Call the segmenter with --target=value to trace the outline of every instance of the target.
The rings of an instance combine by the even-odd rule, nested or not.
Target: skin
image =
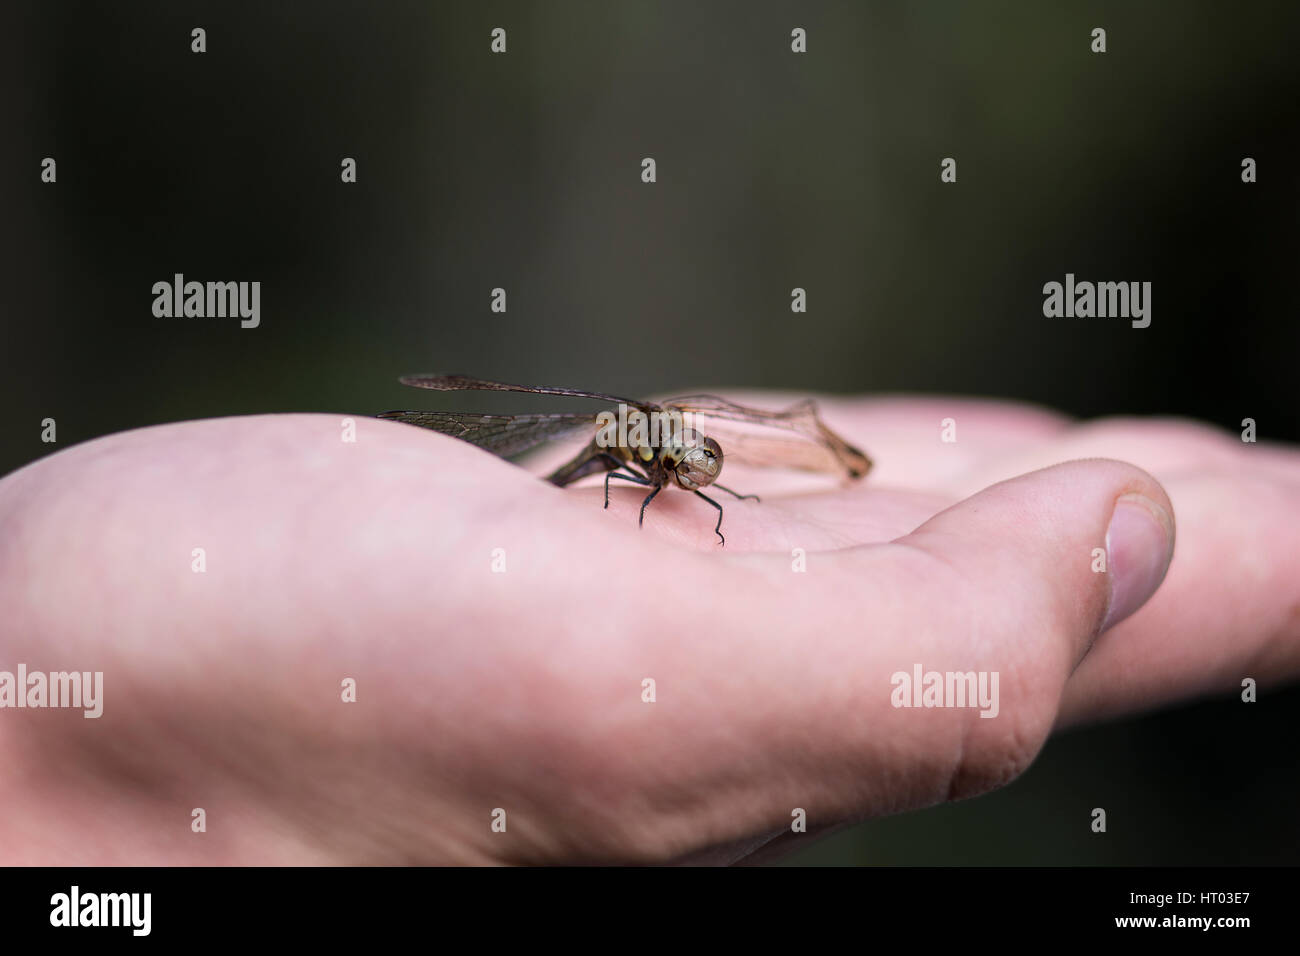
[[[339,416],[286,415],[187,422],[114,435],[52,455],[0,481],[0,669],[104,671],[104,716],[94,721],[64,710],[0,710],[0,861],[21,864],[201,864],[723,862],[770,857],[813,837],[788,833],[792,808],[804,808],[813,834],[855,820],[983,793],[1023,773],[1052,730],[1207,695],[1237,698],[1244,676],[1258,680],[1261,699],[1300,668],[1300,453],[1188,422],[1121,419],[1079,423],[1033,407],[955,399],[890,398],[823,402],[824,419],[878,462],[863,483],[725,466],[720,481],[763,502],[724,500],[726,548],[716,546],[714,509],[676,488],[664,491],[636,526],[643,489],[614,483],[607,512],[600,477],[562,490],[464,443],[405,425],[358,418],[356,443],[341,442]],[[924,669],[998,671],[1001,709],[993,720],[969,708],[894,708],[891,674]],[[1105,574],[1091,570],[1120,497],[1140,508]],[[1098,636],[1121,586],[1137,605],[1166,580],[1137,612]],[[956,420],[957,442],[938,440],[943,418]],[[357,703],[340,701],[343,679],[357,680]],[[507,832],[491,832],[493,808],[507,810]],[[206,810],[207,832],[191,832],[191,810]],[[732,396],[776,408],[786,396]],[[191,571],[193,548],[206,549],[206,572]],[[656,702],[642,702],[645,677],[656,680]],[[792,571],[794,548],[806,552],[806,572]],[[491,570],[496,548],[504,549],[505,573]]]

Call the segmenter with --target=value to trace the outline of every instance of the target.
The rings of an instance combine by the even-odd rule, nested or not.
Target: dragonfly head
[[[665,458],[669,464],[675,462],[672,473],[677,484],[687,490],[697,490],[714,482],[721,472],[723,461],[723,451],[716,441],[688,428],[676,436],[672,446],[665,450]]]

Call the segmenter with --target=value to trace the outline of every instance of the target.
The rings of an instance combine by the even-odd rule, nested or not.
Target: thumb
[[[1029,626],[1042,625],[1041,633],[1057,635],[1076,664],[1099,634],[1131,615],[1149,599],[1163,580],[1172,557],[1175,536],[1172,505],[1160,484],[1150,474],[1123,462],[1095,459],[1056,465],[996,484],[944,511],[896,542],[929,552],[960,572]]]
[[[1174,537],[1172,506],[1160,484],[1146,472],[1122,462],[1098,459],[1060,464],[994,485],[941,513],[887,547],[918,556],[907,583],[894,580],[911,608],[921,607],[928,629],[908,648],[912,654],[963,662],[959,670],[987,668],[1001,674],[1002,720],[963,719],[948,781],[948,798],[970,796],[1003,784],[1027,768],[1056,720],[1066,680],[1100,633],[1137,610],[1162,582],[1172,556]]]

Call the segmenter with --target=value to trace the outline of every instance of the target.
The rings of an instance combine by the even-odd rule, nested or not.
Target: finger
[[[1167,487],[1178,514],[1178,553],[1166,581],[1155,597],[1129,620],[1101,638],[1068,683],[1060,720],[1061,726],[1148,709],[1176,700],[1211,695],[1239,701],[1244,679],[1254,679],[1262,700],[1276,687],[1300,675],[1300,515],[1293,486],[1240,469],[1232,478],[1215,475],[1191,475],[1170,480]]]
[[[991,589],[1002,581],[1002,593],[1016,613],[1056,612],[1074,634],[1079,657],[1098,633],[1132,614],[1160,585],[1172,557],[1174,534],[1172,507],[1162,487],[1148,474],[1120,461],[1092,460],[1057,465],[994,485],[931,519],[897,544],[920,548],[943,559]],[[1017,594],[1031,603],[1016,602]]]
[[[1001,703],[1010,718],[1003,728],[995,721],[972,721],[952,788],[963,794],[1005,781],[998,776],[999,758],[1009,746],[1022,745],[1021,759],[1032,755],[1048,733],[1066,680],[1099,634],[1133,614],[1160,586],[1173,555],[1174,529],[1170,500],[1151,476],[1125,463],[1101,460],[1058,465],[992,486],[938,515],[892,545],[920,551],[938,560],[959,584],[953,594],[935,593],[929,582],[917,585],[915,602],[928,601],[934,615],[952,631],[951,645],[1009,677],[1001,686],[1011,694]],[[1024,768],[1021,760],[1012,758],[1006,766]]]
[[[1064,460],[1103,457],[1132,462],[1165,483],[1183,474],[1232,473],[1251,473],[1300,485],[1300,453],[1291,447],[1263,442],[1243,442],[1238,434],[1193,421],[1161,418],[1112,418],[1078,424],[1036,443],[976,463],[967,474],[958,477],[952,488],[955,493],[966,493],[995,481]]]

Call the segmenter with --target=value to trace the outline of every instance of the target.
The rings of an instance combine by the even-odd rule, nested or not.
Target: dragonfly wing
[[[483,390],[515,392],[585,398],[649,409],[658,408],[654,403],[597,392],[553,386],[529,386],[504,383],[460,375],[421,374],[400,377],[399,382],[409,386],[442,391]]]
[[[430,429],[471,443],[502,457],[513,457],[545,442],[583,434],[594,436],[597,423],[595,414],[549,414],[512,416],[418,411],[391,411],[382,413],[377,418],[402,422]]]
[[[738,404],[713,395],[692,395],[666,400],[662,405],[699,417],[701,431],[717,440],[723,449],[724,459],[733,458],[748,464],[786,467],[843,474],[851,478],[860,478],[870,470],[872,463],[869,457],[826,426],[819,416],[815,401],[804,400],[781,411],[771,411]],[[761,429],[777,429],[792,433],[790,437],[778,437]],[[735,424],[731,427],[714,424],[718,421]]]
[[[845,469],[838,457],[822,445],[795,438],[786,438],[727,428],[710,424],[703,427],[704,433],[718,442],[722,449],[725,463],[736,463],[757,467],[782,467],[814,472],[845,474]]]

